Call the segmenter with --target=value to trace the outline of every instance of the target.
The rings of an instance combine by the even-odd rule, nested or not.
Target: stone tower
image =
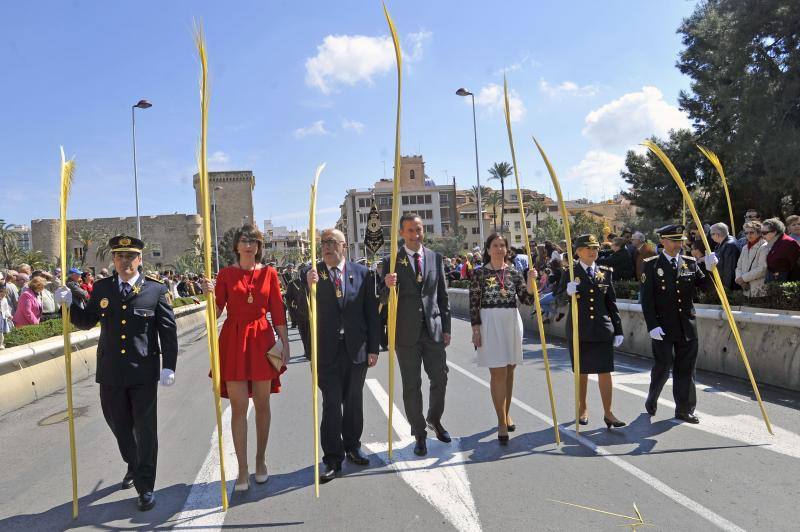
[[[400,167],[400,185],[402,190],[417,189],[425,186],[425,179],[424,160],[420,154],[415,156],[402,156]]]
[[[254,213],[252,193],[255,185],[255,179],[252,171],[222,171],[220,172],[209,172],[209,178],[210,186],[209,197],[211,201],[211,190],[218,186],[223,188],[215,191],[217,213],[216,217],[218,236],[220,240],[229,229],[241,227],[245,222],[257,227],[257,223],[254,219]],[[197,212],[202,215],[202,209],[199,185],[199,177],[196,173],[193,177],[193,186],[195,190]]]

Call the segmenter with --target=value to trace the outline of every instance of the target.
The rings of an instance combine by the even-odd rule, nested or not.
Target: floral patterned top
[[[489,264],[474,271],[469,290],[470,310],[471,325],[481,325],[480,310],[491,308],[517,308],[517,299],[523,304],[532,305],[534,301],[534,295],[528,293],[526,282],[522,273],[511,267],[507,267],[502,270],[495,270]]]

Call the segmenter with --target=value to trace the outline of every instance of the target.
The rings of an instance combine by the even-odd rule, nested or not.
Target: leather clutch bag
[[[276,338],[275,343],[267,352],[267,357],[269,362],[275,369],[280,371],[283,364],[282,361],[282,351],[283,345],[280,338]]]

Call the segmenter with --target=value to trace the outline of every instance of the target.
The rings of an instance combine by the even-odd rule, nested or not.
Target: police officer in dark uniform
[[[80,329],[90,329],[100,322],[101,330],[97,353],[96,382],[100,384],[100,398],[104,417],[115,436],[123,459],[128,468],[122,482],[123,489],[135,486],[138,493],[138,508],[143,511],[151,509],[155,504],[154,488],[157,458],[157,386],[159,381],[166,387],[174,383],[178,347],[175,316],[167,299],[168,287],[156,278],[142,275],[139,270],[142,261],[141,253],[145,243],[136,238],[122,235],[111,238],[109,243],[113,256],[115,275],[97,281],[85,309],[73,304],[69,289],[59,288],[55,298],[62,303],[70,304],[71,322]]]
[[[574,247],[578,256],[573,268],[575,280],[569,281],[569,275],[562,275],[554,296],[559,299],[576,294],[578,312],[580,375],[580,390],[579,423],[586,426],[589,420],[586,399],[589,374],[597,374],[599,387],[604,411],[604,421],[607,427],[622,428],[627,424],[617,418],[612,411],[612,398],[613,386],[611,374],[614,370],[614,348],[620,346],[624,340],[621,318],[616,303],[616,299],[612,280],[613,268],[596,264],[600,243],[594,235],[589,234],[580,236],[574,239]],[[570,352],[570,362],[574,361],[573,354],[571,305],[569,305],[567,321],[567,335]]]
[[[693,256],[681,254],[685,227],[681,225],[668,225],[657,230],[663,249],[659,254],[644,260],[640,283],[640,302],[652,343],[654,361],[649,392],[645,405],[646,410],[651,416],[655,415],[659,396],[669,376],[671,369],[673,380],[673,394],[676,405],[675,418],[695,424],[700,422],[694,414],[696,403],[696,393],[694,380],[698,346],[695,309],[693,303],[695,288],[705,286],[707,279]],[[717,262],[716,256],[712,253],[703,258],[709,271]]]

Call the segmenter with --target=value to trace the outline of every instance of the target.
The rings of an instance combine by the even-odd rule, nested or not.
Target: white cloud
[[[364,124],[360,122],[355,120],[351,120],[344,118],[341,125],[342,129],[354,131],[355,133],[360,134],[364,132],[365,126]]]
[[[303,138],[307,136],[319,136],[330,135],[329,131],[325,129],[324,120],[318,120],[308,126],[295,129],[293,133],[294,137],[298,139]]]
[[[477,106],[481,106],[492,112],[498,112],[504,115],[504,102],[503,87],[496,84],[490,84],[483,87],[475,97],[475,102]],[[522,101],[516,92],[512,88],[509,93],[509,113],[512,122],[518,122],[526,115],[526,109]],[[466,98],[465,102],[470,103]]]
[[[579,186],[579,194],[583,194],[585,189],[590,198],[599,198],[605,193],[605,197],[609,197],[620,190],[628,189],[628,185],[620,176],[620,172],[625,166],[625,158],[621,156],[602,150],[589,150],[579,163],[568,170],[565,180]]]
[[[494,74],[494,76],[500,76],[507,73],[518,71],[520,71],[526,68],[536,68],[541,64],[531,57],[526,53],[517,61],[498,70]]]
[[[306,84],[315,87],[325,94],[329,94],[338,85],[355,85],[361,81],[372,85],[374,76],[386,73],[395,67],[395,55],[393,43],[389,36],[374,37],[359,35],[327,35],[317,49],[317,55],[306,60]],[[417,61],[422,57],[424,45],[432,36],[431,32],[423,30],[406,35],[407,50],[404,54],[404,61],[409,62]]]
[[[209,158],[208,156],[207,163],[210,170],[220,170],[228,166],[228,164],[230,161],[230,156],[226,153],[222,151],[214,151]]]
[[[632,146],[653,135],[665,136],[670,129],[689,128],[690,124],[688,117],[681,110],[665,101],[660,90],[652,86],[644,86],[640,92],[629,93],[589,113],[585,119],[585,126],[581,133],[602,148],[622,148]]]
[[[581,86],[574,82],[567,80],[557,85],[552,85],[542,78],[539,83],[540,91],[552,98],[563,96],[595,96],[599,91],[598,86],[593,84]]]

